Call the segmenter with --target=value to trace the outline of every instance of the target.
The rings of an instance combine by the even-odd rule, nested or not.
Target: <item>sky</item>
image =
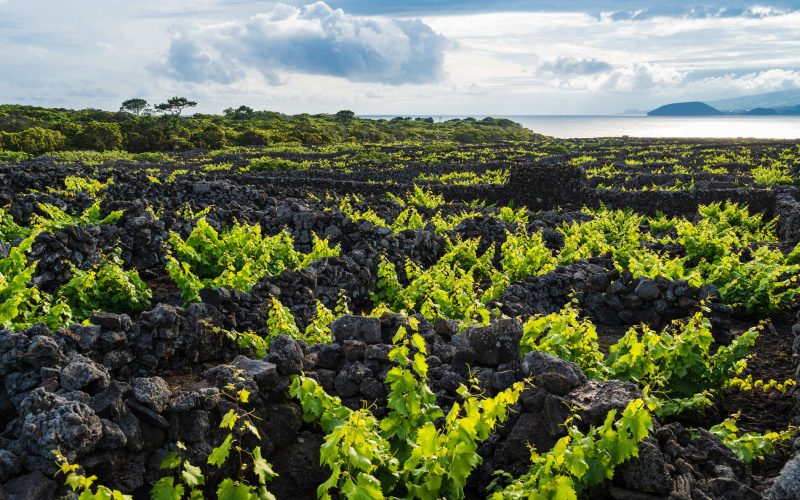
[[[359,114],[432,115],[614,114],[630,109],[648,110],[668,102],[718,99],[800,87],[800,0],[727,1],[559,0],[328,0],[319,2],[286,0],[0,0],[0,102],[59,107],[117,109],[126,98],[141,97],[155,104],[173,96],[185,96],[198,102],[197,112],[216,112],[241,105],[288,113],[318,113],[349,109]]]

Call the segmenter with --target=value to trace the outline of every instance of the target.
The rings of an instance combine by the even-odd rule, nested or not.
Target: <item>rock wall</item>
[[[685,318],[697,310],[701,301],[705,301],[711,310],[712,325],[718,341],[729,343],[728,334],[732,309],[719,299],[719,291],[712,285],[692,287],[684,280],[674,281],[661,277],[655,279],[641,278],[634,279],[629,272],[620,273],[609,259],[596,258],[588,261],[560,267],[542,276],[530,276],[525,281],[512,283],[501,298],[503,314],[514,317],[557,312],[574,296],[579,300],[581,308],[598,324],[611,326],[632,325],[644,323],[654,328],[660,328],[677,318]]]

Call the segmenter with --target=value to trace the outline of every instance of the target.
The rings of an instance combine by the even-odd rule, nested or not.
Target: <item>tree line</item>
[[[17,151],[35,155],[57,150],[125,150],[133,153],[195,149],[219,149],[231,146],[264,146],[282,143],[299,143],[305,145],[321,145],[345,142],[389,143],[387,142],[446,140],[464,143],[479,143],[509,140],[529,140],[536,134],[507,119],[458,119],[436,122],[431,118],[397,118],[378,120],[358,118],[351,110],[342,110],[334,114],[306,114],[290,115],[269,111],[257,111],[245,105],[225,109],[222,115],[196,113],[190,116],[185,115],[186,110],[197,106],[197,102],[184,97],[174,97],[153,106],[143,98],[126,99],[117,112],[93,109],[76,110],[16,105],[0,105],[0,151]]]

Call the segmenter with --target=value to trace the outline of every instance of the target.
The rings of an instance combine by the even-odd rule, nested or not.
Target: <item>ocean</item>
[[[501,118],[508,118],[538,133],[561,138],[619,137],[624,136],[662,138],[745,138],[768,139],[800,139],[800,116],[726,116],[704,117],[652,117],[636,115],[592,116],[547,116],[525,115],[492,115]],[[468,115],[405,115],[410,116],[432,117],[436,122],[454,118],[466,118]],[[364,115],[363,118],[391,118],[398,115]],[[478,120],[488,115],[472,115]]]

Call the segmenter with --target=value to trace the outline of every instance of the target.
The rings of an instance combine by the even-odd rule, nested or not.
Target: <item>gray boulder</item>
[[[35,471],[7,482],[3,486],[8,500],[44,500],[54,498],[57,483],[38,471]]]
[[[279,335],[271,341],[268,354],[266,360],[275,365],[279,374],[284,375],[292,375],[302,373],[303,369],[304,354],[302,349],[296,341],[285,335]]]
[[[96,363],[91,359],[75,353],[69,357],[69,362],[61,371],[61,386],[65,389],[72,391],[79,390],[91,394],[95,394],[102,391],[108,387],[110,383],[110,377],[108,372],[105,367]]]
[[[539,351],[532,351],[523,357],[521,368],[524,375],[533,378],[536,385],[543,388],[552,393],[560,395],[565,395],[586,382],[587,378],[580,368],[576,364]]]
[[[469,346],[474,353],[475,361],[481,365],[492,366],[516,361],[519,354],[519,345],[523,331],[522,324],[514,319],[500,319],[485,327],[470,327],[465,333]]]
[[[605,419],[609,411],[613,410],[622,411],[630,401],[642,397],[642,391],[633,383],[614,380],[603,382],[592,380],[569,393],[566,398],[569,403],[577,407],[585,423],[593,425],[601,425]]]
[[[382,343],[381,326],[381,322],[379,318],[348,315],[334,320],[330,326],[334,343],[342,344],[346,340],[355,340],[363,342],[367,344],[377,344]]]
[[[77,401],[73,401],[46,391],[42,388],[37,388],[29,394],[21,404],[21,414],[25,415],[22,422],[19,439],[20,448],[25,454],[26,465],[30,468],[50,467],[52,463],[51,450],[60,449],[69,460],[74,461],[80,456],[92,452],[101,440],[103,427],[100,419],[88,405]]]
[[[800,498],[800,454],[796,454],[790,461],[785,464],[780,474],[775,480],[769,493],[770,500],[794,500]]]
[[[133,397],[139,402],[149,407],[158,413],[163,412],[169,404],[171,392],[166,382],[160,377],[153,377],[135,378],[131,379],[131,384],[133,388]]]

